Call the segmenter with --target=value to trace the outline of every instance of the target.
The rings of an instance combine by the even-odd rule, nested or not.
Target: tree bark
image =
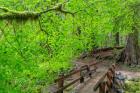
[[[118,31],[115,35],[115,46],[119,46],[119,33]]]
[[[138,42],[138,31],[136,27],[132,27],[132,29],[134,32],[129,34],[128,36],[127,43],[125,48],[122,52],[119,59],[116,61],[118,61],[121,62],[119,61],[126,63],[124,64],[133,65],[138,65],[139,63],[139,61],[140,57],[139,59],[140,55],[139,50],[140,50]]]
[[[136,3],[138,4],[135,4],[130,7],[133,11],[133,13],[134,13],[132,17],[133,19],[132,32],[134,33],[131,33],[128,35],[126,47],[125,48],[121,54],[118,60],[119,61],[121,61],[129,65],[138,65],[140,62],[140,48],[138,43],[139,43],[138,41],[139,37],[140,23],[139,16],[140,18],[140,3]]]

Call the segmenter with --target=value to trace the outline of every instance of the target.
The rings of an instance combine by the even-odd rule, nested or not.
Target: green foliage
[[[126,92],[124,93],[139,93],[140,91],[140,80],[139,79],[135,80],[135,79],[132,81],[128,81],[126,82],[126,86],[125,90]]]
[[[133,11],[129,7],[130,4],[134,2],[134,0],[101,0],[103,1],[97,0],[71,0],[63,6],[63,8],[76,13],[74,16],[67,14],[63,14],[59,12],[49,12],[44,14],[37,20],[0,20],[0,85],[0,93],[38,93],[41,91],[42,87],[46,86],[54,80],[58,75],[61,71],[66,72],[71,69],[73,61],[80,53],[89,51],[93,49],[93,47],[101,47],[105,46],[106,42],[110,40],[110,38],[108,38],[108,34],[114,34],[119,31],[123,36],[131,31],[131,27],[133,23]],[[9,9],[17,11],[35,11],[35,12],[44,10],[48,7],[53,6],[58,3],[63,2],[63,0],[7,0],[5,3],[5,0],[0,0],[0,5]],[[113,46],[113,43],[107,42],[108,46]]]

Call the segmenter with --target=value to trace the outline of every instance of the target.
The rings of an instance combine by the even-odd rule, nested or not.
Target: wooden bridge
[[[96,70],[100,70],[101,67],[99,66],[97,66],[103,62],[93,62],[92,64],[86,65],[81,66],[79,69],[72,71],[68,74],[66,75],[63,73],[60,74],[58,79],[55,80],[56,85],[57,83],[57,89],[52,93],[64,93],[65,90],[69,87],[75,84],[81,84],[85,83],[87,78],[89,79],[89,80],[94,78],[93,74],[97,73]],[[89,88],[91,90],[90,93],[112,93],[111,91],[112,91],[115,75],[115,68],[116,68],[115,64],[111,64],[113,65],[109,65],[111,66],[107,68],[105,72],[100,75],[100,79],[98,79],[96,83],[91,85],[90,88],[87,86],[87,89],[85,89],[85,91],[84,90],[80,89],[84,92],[78,92],[79,93],[89,93],[90,92],[86,92],[88,89]],[[76,75],[76,78],[75,79],[70,81],[69,83],[65,83],[67,79],[73,76],[74,75]],[[103,50],[97,50],[96,50],[97,53]],[[107,50],[107,49],[103,49],[104,52],[105,51]],[[113,49],[111,48],[107,48],[109,49]],[[93,83],[92,81],[89,83]],[[85,87],[86,87],[86,86],[82,86]]]
[[[115,70],[115,64],[113,64],[108,70],[100,79],[94,87],[94,91],[98,91],[96,90],[99,89],[99,93],[112,93],[111,90],[112,92],[113,82],[114,84]]]
[[[74,71],[67,75],[61,74],[59,78],[56,80],[54,81],[58,83],[58,90],[54,93],[63,93],[64,89],[65,89],[70,86],[74,84],[75,84],[75,83],[80,81],[80,83],[83,83],[86,76],[87,76],[88,79],[88,77],[91,78],[93,73],[96,72],[97,66],[95,66],[99,63],[94,63],[90,65],[86,65],[82,66],[79,70]],[[75,75],[73,74],[78,74],[76,73],[80,73],[79,77],[71,82],[69,84],[65,85],[64,84],[65,79],[69,77],[70,76]],[[91,69],[92,66],[94,66],[94,69]]]

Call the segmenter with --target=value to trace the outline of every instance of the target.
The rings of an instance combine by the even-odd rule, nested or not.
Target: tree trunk
[[[115,46],[119,46],[119,33],[118,31],[115,35]]]
[[[134,12],[132,19],[133,17],[133,24],[132,29],[133,33],[131,33],[128,35],[126,47],[125,48],[121,54],[118,60],[119,62],[121,61],[129,65],[136,65],[140,64],[140,48],[138,42],[139,37],[140,23],[140,18],[139,20],[140,14],[140,4],[139,2],[136,6],[135,3],[133,7],[133,4],[130,8],[133,10],[133,14]]]
[[[121,62],[119,61],[121,61],[129,65],[135,65],[139,64],[139,59],[140,55],[139,51],[140,49],[138,43],[138,31],[136,27],[134,27],[131,29],[135,32],[129,34],[128,36],[127,43],[125,48],[121,54],[120,57],[117,61]]]

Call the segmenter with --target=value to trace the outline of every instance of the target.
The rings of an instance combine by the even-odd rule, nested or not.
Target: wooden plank
[[[87,68],[85,68],[87,65],[85,65],[83,66],[84,68],[81,68],[68,74],[69,74],[64,76],[64,79],[68,78],[69,77],[75,74],[80,73],[81,71],[87,70]],[[89,67],[91,67],[96,65],[99,64],[100,62],[95,62],[89,65]],[[54,81],[55,83],[62,79],[60,77]],[[85,67],[84,66],[85,66]]]
[[[60,88],[54,93],[60,93],[58,92],[62,91],[68,87],[74,84],[82,78],[80,76],[79,78],[75,80],[61,88]]]
[[[64,76],[63,74],[63,77],[60,77],[54,81],[57,82],[58,82],[58,87],[59,89],[55,92],[58,93],[63,93],[63,90],[72,85],[80,80],[82,80],[85,76],[86,74],[82,76],[81,76],[77,79],[68,84],[64,86],[63,84],[65,79],[69,77],[70,76],[74,75],[75,74],[83,71],[86,70],[89,75],[88,77],[90,77],[92,73],[91,71],[96,71],[97,67],[95,65],[99,63],[100,63],[99,61],[98,63],[96,62],[94,63],[93,63],[89,65],[85,65],[83,66],[79,69],[75,71],[70,73],[70,74]],[[91,70],[90,71],[90,67],[93,67],[91,66],[95,66],[95,68]],[[84,81],[83,80],[83,82],[84,82]]]
[[[105,92],[106,90],[106,82],[101,82],[100,86],[99,87],[99,93],[107,93]]]
[[[64,79],[68,78],[68,77],[78,73],[80,73],[80,71],[83,71],[87,69],[85,68],[81,69],[79,69],[70,73],[70,74],[64,76]],[[61,78],[59,76],[59,78],[55,80],[55,83],[59,81]]]
[[[99,80],[96,84],[93,89],[95,92],[99,87],[100,85],[104,80],[108,74],[112,74],[110,73],[111,71],[113,75],[115,73],[114,64],[108,69],[108,70]],[[112,79],[111,81],[113,82]],[[113,80],[113,77],[112,78]]]
[[[94,87],[94,91],[96,91],[99,87],[101,83],[102,83],[106,76],[106,72],[99,80]]]
[[[90,53],[94,53],[94,54],[99,52],[111,50],[116,49],[123,49],[125,47],[120,46],[118,47],[110,47],[97,49],[94,50]]]
[[[58,88],[60,88],[64,86],[64,74],[60,75],[61,78],[58,83]],[[59,93],[63,93],[63,90],[62,90],[60,91],[59,92]]]

